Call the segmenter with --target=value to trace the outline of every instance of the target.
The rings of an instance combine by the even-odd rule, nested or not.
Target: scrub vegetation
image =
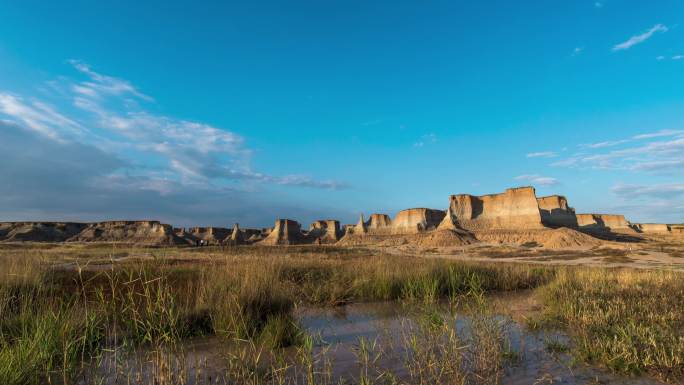
[[[371,384],[402,383],[426,384],[439,383],[480,384],[498,383],[505,362],[516,359],[501,322],[491,315],[484,293],[537,289],[543,299],[543,316],[528,322],[533,327],[567,328],[573,337],[568,351],[584,361],[598,363],[623,373],[650,373],[670,382],[684,378],[684,281],[680,273],[666,272],[593,269],[500,263],[477,263],[390,255],[359,248],[309,247],[263,248],[143,249],[126,246],[3,247],[0,251],[0,384],[67,384],[95,382],[97,367],[114,355],[114,360],[142,349],[153,354],[154,369],[149,376],[129,371],[126,383],[202,383],[201,374],[184,370],[168,353],[182,351],[184,342],[200,336],[217,336],[235,347],[225,361],[221,383],[304,383],[308,384],[339,383],[332,375],[332,364],[315,341],[297,322],[296,308],[308,306],[331,306],[364,301],[402,301],[420,305],[425,310],[404,328],[399,344],[405,370],[401,377],[379,364],[389,353],[373,341],[359,340],[357,353],[360,370],[355,383]],[[471,331],[466,337],[453,331],[454,318],[437,313],[433,305],[441,301],[470,303],[472,307]],[[285,349],[296,354],[282,355]]]

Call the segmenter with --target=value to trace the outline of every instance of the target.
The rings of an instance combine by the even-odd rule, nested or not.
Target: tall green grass
[[[560,271],[556,279],[547,286],[541,289],[545,300],[545,317],[548,325],[568,327],[574,337],[575,353],[580,360],[602,364],[619,372],[637,374],[648,372],[667,380],[684,378],[684,278],[681,273],[658,271],[621,271],[573,269]]]
[[[651,371],[669,377],[682,375],[684,286],[681,274],[648,272],[618,273],[600,269],[592,270],[495,263],[482,264],[381,254],[361,249],[311,248],[250,248],[208,249],[202,252],[175,249],[82,248],[71,246],[49,248],[0,250],[0,384],[71,383],[91,362],[111,350],[144,347],[165,351],[194,336],[215,335],[250,345],[253,357],[291,345],[300,347],[303,366],[313,370],[310,348],[311,341],[298,324],[293,311],[303,305],[327,306],[362,301],[407,301],[426,303],[489,292],[543,288],[547,319],[574,331],[580,358],[604,363],[615,370],[633,372]],[[486,332],[473,342],[500,356],[499,335]],[[493,379],[500,371],[483,352],[476,364]],[[262,369],[234,361],[230,364],[259,378]],[[456,352],[428,346],[448,358]],[[484,321],[478,330],[500,330]],[[301,375],[318,384],[313,372]],[[436,351],[415,351],[428,356]],[[120,257],[130,257],[126,262],[116,262]],[[440,335],[448,341],[445,328]],[[286,369],[274,369],[280,376]]]

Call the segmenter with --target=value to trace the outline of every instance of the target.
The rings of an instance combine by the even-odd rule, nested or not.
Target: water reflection
[[[359,344],[361,339],[373,344],[373,349],[381,353],[373,365],[389,372],[405,383],[410,376],[410,370],[407,366],[407,339],[420,328],[420,324],[445,322],[457,331],[458,341],[467,349],[472,336],[472,323],[482,321],[481,307],[473,307],[467,300],[456,303],[444,303],[436,305],[405,304],[393,302],[360,303],[331,308],[299,308],[296,316],[315,342],[311,355],[321,358],[315,365],[317,371],[328,370],[333,383],[358,383],[364,368],[359,363]],[[571,342],[567,336],[557,331],[530,332],[524,326],[524,320],[539,311],[540,307],[530,291],[490,296],[488,300],[492,310],[487,319],[496,324],[505,335],[507,359],[503,363],[499,384],[632,384],[647,385],[660,383],[647,377],[631,378],[616,375],[602,369],[582,364],[571,365],[572,359],[564,350]],[[81,382],[85,384],[97,377],[104,384],[131,383],[150,383],[162,374],[176,383],[198,384],[211,383],[231,383],[228,367],[242,350],[234,342],[216,337],[189,340],[178,351],[139,351],[126,357],[105,355]],[[282,356],[288,363],[286,371],[291,378],[300,378],[301,364],[296,358],[302,349],[289,348],[284,350]],[[240,362],[247,367],[264,368],[274,358],[265,352],[259,352],[260,362]],[[254,357],[246,356],[237,359],[248,361]]]

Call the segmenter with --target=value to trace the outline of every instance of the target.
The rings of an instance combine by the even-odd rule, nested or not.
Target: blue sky
[[[622,212],[634,221],[684,222],[684,26],[682,1],[415,1],[205,2],[151,1],[147,2],[35,1],[0,1],[0,149],[5,167],[0,168],[0,219],[97,220],[119,218],[155,218],[178,225],[269,225],[275,217],[289,217],[303,222],[330,217],[352,223],[360,212],[394,212],[409,207],[446,208],[450,193],[486,194],[521,185],[535,185],[539,195],[564,194],[579,212]]]

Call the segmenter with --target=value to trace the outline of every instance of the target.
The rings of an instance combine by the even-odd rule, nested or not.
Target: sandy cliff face
[[[363,214],[361,214],[359,220],[355,226],[348,231],[348,233],[357,235],[361,235],[367,233],[367,227]]]
[[[680,224],[674,224],[669,226],[672,233],[673,234],[677,235],[684,236],[684,225]]]
[[[641,224],[634,224],[634,228],[638,231],[645,233],[670,233],[671,231],[670,226],[666,224],[650,223],[645,223]]]
[[[317,242],[320,240],[321,243],[335,243],[341,238],[342,234],[339,221],[335,220],[319,220],[312,223],[309,228],[309,232],[307,236],[311,242]]]
[[[63,242],[75,236],[88,226],[83,223],[61,222],[5,222],[0,224],[0,241],[17,242]]]
[[[107,221],[88,224],[85,229],[75,236],[69,239],[69,241],[82,242],[114,242],[157,245],[170,245],[185,244],[186,242],[175,234],[171,226],[157,221]]]
[[[528,187],[507,189],[504,193],[491,195],[477,196],[466,194],[452,195],[450,199],[450,208],[456,224],[465,229],[472,230],[507,229],[533,229],[544,228],[534,188]]]
[[[157,221],[109,221],[107,222],[85,223],[37,222],[22,222],[4,223],[0,225],[0,241],[67,242],[106,242],[129,243],[152,245],[173,245],[187,243],[175,234],[173,229],[170,225],[162,224]]]
[[[557,227],[564,227],[577,228],[578,226],[577,218],[574,209],[569,206],[567,200],[564,196],[552,195],[553,196],[542,197],[537,199],[538,204],[542,221],[545,226],[556,228]]]
[[[342,245],[372,245],[387,246],[409,244],[428,246],[462,245],[478,241],[525,244],[534,242],[545,247],[568,247],[588,244],[597,241],[590,237],[603,238],[618,232],[631,232],[684,234],[684,225],[670,225],[660,224],[631,224],[621,215],[597,214],[576,214],[565,197],[557,195],[537,198],[533,187],[511,188],[500,194],[477,196],[467,194],[451,195],[447,211],[424,208],[401,210],[393,220],[386,214],[372,214],[365,222],[363,214],[356,225],[345,225],[343,230],[337,220],[320,220],[312,223],[308,232],[303,232],[299,223],[288,219],[277,219],[274,228],[262,229],[242,229],[236,224],[232,230],[218,227],[199,227],[187,229],[174,229],[157,221],[116,221],[93,223],[21,222],[0,223],[0,241],[75,242],[114,242],[159,245],[194,245],[199,242],[228,245],[260,243],[267,245],[282,245],[312,243],[338,243]],[[572,228],[578,228],[589,235],[577,232]]]
[[[229,238],[231,234],[231,230],[226,228],[218,227],[195,227],[189,229],[188,233],[197,240],[203,240],[209,244],[219,244]]]
[[[305,243],[305,238],[301,230],[301,225],[296,221],[288,219],[277,219],[273,229],[264,240],[259,243],[267,245],[287,245]]]
[[[584,230],[598,230],[596,231],[623,230],[629,231],[633,230],[630,226],[629,222],[625,219],[624,215],[608,214],[577,214],[577,218],[579,227]]]
[[[372,232],[389,232],[392,226],[392,222],[389,216],[385,214],[374,213],[370,216],[369,220],[366,224],[367,229]]]
[[[446,214],[445,211],[425,208],[414,208],[400,211],[392,223],[391,230],[391,234],[411,234],[433,230],[437,228],[444,218]]]

